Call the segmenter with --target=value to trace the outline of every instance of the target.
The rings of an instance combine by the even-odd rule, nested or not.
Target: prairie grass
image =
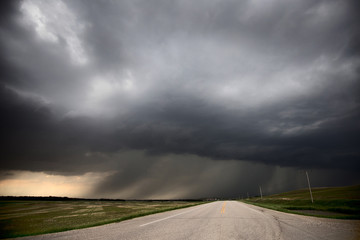
[[[345,219],[360,219],[360,185],[355,186],[340,187],[326,188],[316,188],[312,189],[314,201],[314,203],[311,202],[309,191],[308,189],[304,189],[278,194],[263,197],[263,199],[257,197],[244,200],[244,202],[255,205],[275,210],[291,213],[322,217]]]
[[[79,201],[40,201],[16,200],[6,201],[2,200],[0,203],[0,238],[5,238],[34,235],[82,228],[110,223],[117,222],[132,218],[151,214],[180,208],[194,206],[203,202],[171,201]]]

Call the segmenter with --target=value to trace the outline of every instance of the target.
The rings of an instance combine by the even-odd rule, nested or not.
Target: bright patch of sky
[[[107,172],[98,173],[94,172],[86,173],[82,175],[70,176],[54,175],[42,172],[20,171],[12,171],[8,173],[12,176],[0,181],[0,195],[5,196],[57,196],[80,197],[86,197],[91,190],[94,184],[98,182],[103,178],[111,174]]]
[[[86,64],[89,60],[84,49],[81,37],[86,27],[86,25],[80,22],[77,18],[66,5],[63,1],[57,1],[27,0],[22,2],[20,9],[24,16],[24,24],[27,24],[35,30],[41,40],[55,44],[65,44],[67,50],[71,57],[72,61],[76,64],[82,65]]]

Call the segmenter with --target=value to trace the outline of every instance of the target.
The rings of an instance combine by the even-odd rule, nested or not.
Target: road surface
[[[86,239],[146,239],[167,240],[184,239],[205,240],[222,239],[226,240],[235,239],[255,239],[268,240],[282,239],[286,240],[297,239],[325,239],[323,240],[339,239],[343,240],[350,239],[360,239],[360,221],[354,220],[342,220],[318,218],[284,213],[249,205],[235,201],[218,201],[210,203],[188,208],[171,211],[147,216],[121,222],[90,228],[50,234],[21,238],[22,239],[77,239],[81,240]]]

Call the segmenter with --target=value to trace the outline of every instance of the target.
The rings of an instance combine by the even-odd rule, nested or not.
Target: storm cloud
[[[265,185],[269,193],[303,186],[301,177],[291,178],[306,169],[316,172],[317,185],[352,184],[359,183],[360,135],[360,57],[359,2],[331,0],[323,1],[168,1],[55,1],[26,0],[22,1],[3,1],[0,19],[0,56],[1,168],[3,180],[12,171],[32,171],[67,176],[98,172],[108,173],[87,196],[136,198],[235,197],[241,192],[251,192],[260,184]],[[341,181],[333,181],[333,175],[344,176]]]

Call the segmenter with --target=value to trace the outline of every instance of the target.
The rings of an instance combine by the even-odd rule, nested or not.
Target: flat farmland
[[[311,202],[310,194],[308,189],[302,189],[263,197],[262,199],[259,197],[255,197],[247,200],[243,200],[244,202],[258,206],[280,211],[305,215],[321,217],[344,219],[360,219],[360,185],[354,185],[356,186],[334,187],[313,188],[312,191],[314,202]]]
[[[83,228],[131,219],[132,218],[151,214],[186,207],[197,205],[203,203],[199,201],[111,201],[77,200],[55,201],[33,200],[0,200],[0,238],[5,238],[34,235]]]

